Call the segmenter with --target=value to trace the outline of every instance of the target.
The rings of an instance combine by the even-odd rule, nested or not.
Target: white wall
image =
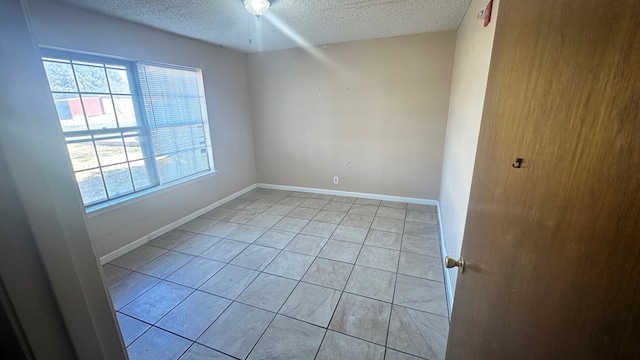
[[[440,194],[440,206],[445,244],[445,254],[456,258],[460,258],[477,146],[494,36],[499,0],[494,0],[492,20],[488,27],[483,27],[483,21],[476,18],[479,11],[485,7],[487,0],[473,0],[458,30],[456,44],[454,68],[446,135]],[[451,283],[451,289],[455,290],[458,272],[452,268],[449,272]]]
[[[455,44],[455,30],[337,44],[305,49],[296,49],[248,54],[255,153],[259,182],[265,183],[430,199],[437,199],[439,195],[443,150]],[[334,175],[340,178],[338,186],[331,183]]]
[[[161,227],[257,182],[364,192],[440,200],[447,254],[458,257],[461,247],[494,31],[497,1],[494,5],[494,21],[486,29],[475,17],[485,1],[473,1],[457,33],[452,31],[354,42],[318,47],[324,58],[318,59],[303,48],[246,55],[195,40],[53,2],[28,0],[35,39],[41,45],[202,68],[217,173],[111,210],[88,215],[88,225],[97,254],[103,256]],[[330,183],[334,175],[340,176],[340,185]],[[455,287],[456,272],[450,272]],[[249,102],[249,77],[251,98]]]
[[[28,0],[35,39],[40,46],[49,46],[115,56],[131,59],[151,61],[202,68],[215,165],[218,172],[131,203],[110,211],[101,211],[97,214],[88,214],[88,224],[98,256],[103,256],[132,242],[164,226],[213,203],[231,194],[256,183],[256,175],[250,117],[248,82],[245,59],[243,54],[206,43],[50,1]]]

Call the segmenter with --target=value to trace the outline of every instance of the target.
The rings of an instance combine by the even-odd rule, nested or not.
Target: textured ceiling
[[[241,0],[56,0],[58,1],[212,43],[244,52],[264,51],[314,45],[318,45],[435,31],[457,29],[471,0],[273,0],[270,11],[258,21],[245,10]]]

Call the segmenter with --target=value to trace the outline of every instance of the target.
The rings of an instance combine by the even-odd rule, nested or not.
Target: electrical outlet
[[[338,184],[339,183],[339,179],[338,176],[334,176],[333,178],[333,182],[334,184]]]

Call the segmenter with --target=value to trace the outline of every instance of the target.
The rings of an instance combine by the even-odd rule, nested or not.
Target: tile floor
[[[130,359],[443,359],[448,335],[447,309],[440,256],[435,207],[429,206],[275,190],[256,189],[196,219],[105,265],[104,271]]]

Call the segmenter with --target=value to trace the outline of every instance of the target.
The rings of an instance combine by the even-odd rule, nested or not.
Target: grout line
[[[399,267],[402,253],[402,246],[404,235],[404,227],[406,223],[407,213],[408,215],[408,208],[405,212],[405,217],[403,223],[403,231],[400,237],[400,250],[398,254],[398,262],[396,267],[394,284],[393,287],[393,291],[389,316],[387,327],[387,334],[385,340],[385,345],[384,356],[386,359],[387,352],[387,348],[390,330],[391,317],[392,317],[397,283]]]
[[[305,271],[305,273],[301,276],[299,280],[297,280],[297,283],[279,308],[276,314],[276,315],[265,329],[265,330],[258,340],[254,345],[249,353],[249,355],[253,352],[255,348],[262,338],[275,319],[276,316],[280,314],[281,315],[287,317],[289,317],[285,315],[280,313],[280,312],[293,293],[300,284],[302,282],[302,278],[307,274],[313,263],[320,253],[324,248],[328,242],[329,238],[328,240],[327,238],[321,249],[319,250],[318,255],[315,255],[313,260],[309,266]],[[316,356],[321,346],[327,331],[329,324],[328,325],[327,323],[327,328],[322,327],[324,330],[323,338],[317,351],[316,352]],[[289,242],[287,245],[294,240],[296,236],[300,234],[300,232],[298,232]],[[333,234],[337,228],[337,225],[336,227],[333,231],[329,237],[330,238]],[[280,255],[284,250],[285,246],[279,253],[276,257]],[[295,320],[302,321],[306,323],[308,322],[301,320],[297,319],[293,319]],[[308,220],[308,222],[305,226],[309,224],[312,220]],[[338,299],[338,303],[336,303],[336,309],[338,304],[340,299]],[[318,326],[319,325],[313,324],[310,325]],[[332,289],[330,290],[334,291],[338,290]],[[309,255],[307,254],[302,254],[305,255]],[[264,268],[266,269],[268,266]],[[279,275],[275,275],[273,276],[277,276]],[[331,319],[330,319],[329,323],[330,323]],[[269,274],[272,275],[274,274]]]
[[[298,286],[302,283],[302,279],[306,276],[309,271],[309,270],[322,251],[326,246],[328,244],[329,240],[333,235],[337,229],[339,225],[332,231],[333,232],[329,236],[324,243],[322,247],[318,252],[318,254],[314,256],[314,258],[311,263],[307,268],[304,274],[299,278],[298,282],[292,291],[279,308],[278,313],[280,313],[280,312],[284,306]],[[333,313],[331,318],[330,318],[326,328],[321,326],[324,330],[323,336],[319,346],[314,357],[315,358],[319,352],[327,332],[333,316]],[[338,305],[342,295],[342,291],[341,293],[337,303],[336,304],[336,309]],[[333,197],[324,205],[327,206]],[[315,285],[318,286],[318,285],[305,282],[305,284]],[[313,217],[317,216],[322,210],[319,210],[317,214]],[[339,291],[334,289],[328,288],[333,291]],[[313,219],[312,219],[306,224],[308,225]],[[295,319],[296,320],[302,321],[303,320]],[[283,316],[287,316],[285,315],[283,314]],[[300,232],[297,233],[300,234]],[[305,228],[301,229],[302,230]],[[283,250],[284,252],[284,247]],[[335,313],[335,308],[334,311]]]
[[[152,328],[156,328],[160,330],[165,331],[188,340],[189,341],[193,341],[180,335],[159,327],[155,325],[166,316],[170,312],[173,310],[187,298],[193,294],[196,290],[190,288],[187,289],[193,290],[189,294],[170,309],[155,322],[152,324],[136,317],[132,315],[127,314],[119,310],[115,311],[130,317],[147,324],[152,325],[134,340],[131,342],[129,346],[133,345],[135,341],[139,339]],[[144,293],[139,296],[120,309],[122,309],[130,304],[134,301],[141,297],[152,289],[156,287],[162,283],[162,279],[161,281],[151,288]]]
[[[324,335],[319,347],[314,358],[314,360],[318,356],[323,343],[326,337],[327,332],[329,331],[329,327],[341,302],[343,296],[346,291],[347,286],[355,268],[358,258],[359,258],[363,248],[364,248],[364,244],[367,236],[370,230],[370,226],[361,245],[360,243],[360,248],[352,266],[349,274],[340,294],[338,301],[335,307]],[[349,209],[346,213],[348,214],[355,204],[356,200]],[[335,229],[332,235],[335,233]],[[378,211],[376,208],[376,213]],[[337,231],[337,226],[336,229]]]
[[[274,322],[280,311],[295,289],[299,283],[299,280],[298,283],[292,290],[280,307],[262,333],[256,342],[252,347],[247,356],[247,359],[251,354],[255,348],[266,333],[273,322]],[[250,284],[246,286],[243,290],[236,298],[236,299],[240,297],[244,291],[250,287],[261,274],[263,274],[265,269],[284,251],[284,246],[283,249],[279,249],[278,253],[259,273],[251,282]],[[273,228],[273,226],[277,225],[284,217],[283,215],[280,220],[271,226],[268,231]],[[285,247],[296,237],[294,235]],[[234,299],[234,302],[238,302],[242,304],[244,303],[238,301]],[[260,213],[264,215],[264,211]],[[256,308],[263,310],[265,310],[257,307]],[[252,305],[244,304],[248,306]],[[255,243],[256,239],[252,244]]]
[[[328,238],[317,237],[325,241],[317,255],[302,254],[303,255],[313,257],[311,262],[300,279],[293,279],[280,275],[268,273],[264,271],[285,251],[297,254],[301,254],[292,251],[286,250],[286,248],[304,228],[297,232],[293,232],[285,230],[279,230],[287,233],[294,234],[284,247],[280,248],[281,249],[266,245],[255,244],[265,233],[271,230],[279,223],[286,217],[296,218],[288,215],[297,208],[311,209],[299,205],[286,205],[294,208],[288,213],[283,215],[267,214],[281,217],[278,222],[269,227],[265,227],[267,230],[256,239],[251,242],[247,242],[209,235],[193,231],[179,229],[182,231],[188,232],[193,234],[171,248],[157,246],[153,244],[147,244],[166,251],[163,254],[147,262],[135,270],[128,269],[118,265],[110,264],[110,265],[132,272],[115,280],[112,284],[133,273],[142,274],[160,280],[159,282],[137,297],[121,307],[121,309],[127,306],[163,282],[174,284],[188,288],[190,291],[188,295],[169,310],[157,321],[153,324],[148,323],[133,316],[117,311],[124,315],[150,325],[150,328],[131,341],[131,345],[153,327],[170,333],[185,339],[192,343],[185,353],[196,343],[206,347],[211,348],[204,344],[191,340],[155,325],[165,317],[178,306],[197,291],[221,298],[229,300],[229,304],[220,314],[202,333],[206,332],[231,305],[236,302],[248,306],[273,313],[273,311],[263,309],[259,307],[241,302],[237,300],[256,280],[262,273],[290,280],[298,281],[291,292],[280,306],[260,337],[249,353],[253,352],[255,348],[278,315],[299,321],[318,327],[318,325],[302,320],[293,318],[284,314],[280,314],[280,312],[297,287],[302,283],[313,285],[328,289],[334,291],[340,291],[340,296],[327,326],[328,327],[322,327],[325,331],[321,342],[316,353],[316,358],[319,353],[320,349],[329,330],[329,326],[334,317],[341,300],[344,293],[350,294],[372,300],[383,302],[391,305],[391,309],[393,309],[394,304],[398,273],[402,248],[404,231],[400,233],[400,250],[376,245],[366,244],[366,240],[372,230],[371,223],[367,229],[367,234],[361,243],[339,240],[332,238],[339,226],[344,225],[342,222],[352,208],[356,205],[366,205],[373,206],[368,204],[356,204],[357,198],[352,202],[343,202],[349,204],[349,208],[345,211],[325,210],[340,213],[346,213],[338,224],[315,219],[334,199],[334,197],[330,197],[322,209],[312,209],[318,211],[312,219],[302,219],[308,222],[304,225],[306,226],[312,221],[335,225],[336,227],[331,233]],[[392,300],[389,302],[353,293],[346,290],[347,285],[352,277],[355,266],[360,266],[387,272],[391,272],[386,270],[374,268],[355,264],[360,256],[365,245],[369,246],[398,252],[398,262],[394,273],[395,279]],[[236,266],[258,272],[256,276],[242,291],[235,299],[230,299],[201,290],[199,288],[229,265]],[[322,285],[310,283],[302,280],[307,274],[317,259],[340,262],[346,264],[351,265],[351,270],[344,285],[341,290]],[[166,279],[187,266],[198,258],[217,262],[223,264],[223,266],[206,279],[196,288],[177,283]],[[193,257],[190,261],[176,269],[164,278],[159,278],[155,276],[142,273],[137,270],[154,261],[160,257],[168,253],[170,250],[176,253],[188,255]],[[241,265],[231,264],[236,258],[252,245],[262,246],[279,251],[261,270],[252,269]],[[353,263],[327,258],[320,257],[320,253],[324,250],[330,240],[337,241],[349,244],[356,244],[361,246]],[[225,262],[200,256],[205,252],[223,240],[234,241],[245,243],[247,246],[228,261]],[[198,235],[204,235],[218,238],[219,239],[197,255],[182,252],[174,249]],[[205,219],[216,221],[206,228],[199,231],[204,231],[219,222],[223,221],[239,225],[241,226],[232,232],[236,231],[247,224],[226,221],[225,219],[232,216],[239,211],[248,211],[243,208],[235,209],[223,208],[233,212],[221,220],[207,218]],[[271,206],[259,212],[253,211],[258,215],[263,214],[275,205],[281,205],[279,203],[288,197],[293,197],[289,191],[282,199],[275,203],[269,203]],[[377,208],[375,214],[362,216],[373,216],[372,223],[376,217],[380,217],[388,219],[400,220],[377,215],[382,206],[382,202],[378,202]],[[384,347],[386,356],[391,316],[391,310],[388,323],[387,334]],[[337,332],[346,336],[380,346],[380,344],[350,335]],[[405,215],[402,223],[403,231],[407,220],[408,209],[405,205]],[[250,201],[251,203],[260,202],[260,199],[270,193],[264,193],[262,196],[254,200],[239,199],[246,201]],[[424,280],[438,282],[434,280],[418,277],[417,278]],[[430,256],[408,251],[409,253],[426,256]],[[216,352],[224,353],[219,350],[210,348]],[[426,313],[432,313],[417,309],[413,310],[422,311]],[[301,198],[303,201],[311,198]],[[394,207],[384,207],[391,208],[402,209]],[[315,199],[318,200],[325,201],[324,199]],[[222,207],[227,203],[219,205]],[[437,314],[433,314],[434,315],[444,317]]]
[[[168,311],[157,321],[153,324],[150,325],[152,326],[140,335],[134,340],[132,341],[130,345],[134,343],[138,339],[152,328],[155,327],[164,331],[167,331],[167,330],[161,328],[154,325],[156,324],[172,311],[187,298],[197,291],[199,291],[199,288],[194,288],[186,287],[192,290],[183,300],[182,300]],[[157,286],[163,282],[161,281],[165,281],[164,279],[160,279],[160,282],[159,282],[155,285],[125,305],[120,308],[121,309],[122,309],[130,304]],[[213,324],[235,301],[236,300],[232,300],[229,304],[207,328],[203,333],[207,331]],[[244,251],[244,250],[239,253],[221,268],[208,278],[203,284],[205,283],[216,274],[230,263],[234,259],[241,253]],[[220,239],[213,244],[202,252],[199,254],[203,253],[223,239]],[[174,273],[188,264],[189,263],[187,263],[167,276],[168,277],[172,274]],[[138,268],[138,269],[155,260],[155,257],[154,259],[145,264]],[[184,337],[178,334],[174,334],[173,332],[169,331],[168,332],[181,337],[184,338]],[[193,343],[196,343],[197,339],[194,341],[187,339],[187,340],[191,341],[193,346]],[[186,241],[193,237],[193,236],[188,238],[184,241]],[[253,279],[251,283],[253,283],[257,277]],[[141,321],[143,321],[135,317],[132,318],[136,319]],[[187,286],[185,286],[181,284],[177,284],[185,287]],[[121,312],[124,315],[131,316]],[[165,249],[168,251],[172,251],[173,250]],[[135,270],[132,271],[140,273],[139,272]],[[168,282],[172,283],[176,284],[173,282],[168,281]],[[142,274],[145,275],[150,276],[152,275]],[[218,295],[211,294],[211,295],[216,296]],[[155,277],[153,277],[157,279],[159,278]],[[181,244],[183,243],[185,242],[181,242]],[[201,291],[205,293],[207,292]],[[187,350],[185,352],[189,350],[187,348]],[[180,245],[175,245],[178,246]],[[121,311],[116,311],[119,312]],[[201,333],[200,336],[202,335]]]
[[[121,314],[122,315],[143,323],[150,326],[149,327],[149,328],[144,331],[139,335],[132,340],[130,344],[125,347],[127,347],[131,345],[149,330],[153,325],[146,322],[130,315],[128,315],[119,311],[115,311],[116,315],[116,320],[117,318],[117,314]],[[119,324],[118,322],[118,326],[120,326]]]

